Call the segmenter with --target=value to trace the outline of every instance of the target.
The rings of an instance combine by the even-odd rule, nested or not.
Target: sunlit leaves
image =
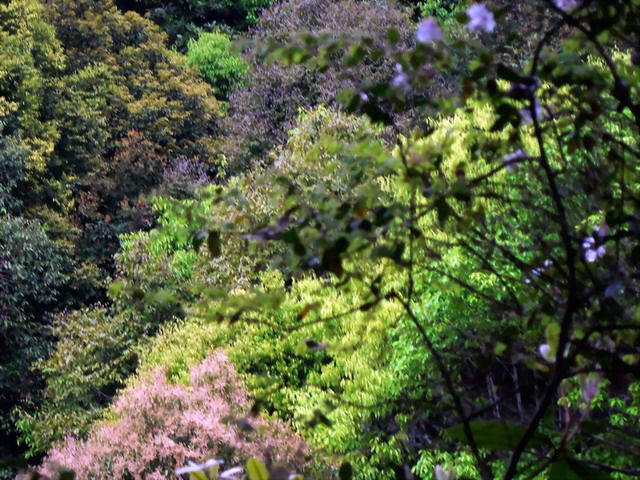
[[[254,458],[249,458],[247,462],[246,468],[251,480],[269,480],[269,475],[267,470],[265,466],[259,461]]]

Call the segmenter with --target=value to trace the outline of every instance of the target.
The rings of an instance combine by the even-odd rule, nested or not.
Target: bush
[[[301,439],[293,433],[285,423],[276,419],[270,420],[259,417],[246,417],[252,404],[225,352],[218,350],[191,369],[188,385],[169,383],[166,378],[166,371],[160,369],[142,378],[120,394],[109,417],[96,426],[85,443],[71,438],[65,440],[65,445],[53,450],[46,460],[43,472],[54,476],[57,464],[72,468],[80,478],[88,480],[109,478],[116,480],[168,479],[175,478],[174,470],[189,460],[201,462],[214,457],[232,466],[245,461],[249,457],[270,460],[300,469],[305,467],[304,453],[305,447]],[[239,427],[247,422],[251,423],[251,431],[244,431]]]
[[[187,64],[196,67],[204,79],[213,87],[213,91],[219,99],[227,100],[235,88],[242,85],[242,80],[247,73],[248,67],[240,55],[231,51],[232,44],[228,36],[220,32],[207,32],[199,35],[198,39],[189,41],[187,55]]]

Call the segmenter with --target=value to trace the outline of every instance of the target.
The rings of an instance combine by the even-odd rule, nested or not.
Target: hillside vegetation
[[[338,0],[0,0],[0,479],[157,480],[282,480],[628,479],[640,477],[640,0]]]

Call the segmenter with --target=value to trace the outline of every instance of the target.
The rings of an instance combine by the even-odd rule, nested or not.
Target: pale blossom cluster
[[[492,33],[496,26],[496,24],[493,13],[483,4],[473,4],[467,9],[467,13],[469,20],[467,27],[470,30],[474,32],[481,32]]]
[[[542,344],[544,345],[540,345],[539,350],[540,355],[547,361],[554,364],[555,360],[554,353],[552,347],[548,344]]]
[[[392,83],[393,86],[400,88],[404,91],[405,94],[408,94],[411,88],[408,75],[404,71],[402,65],[398,63],[395,67],[396,69],[396,75],[393,80]]]
[[[528,106],[519,110],[519,113],[523,122],[526,123],[531,123],[534,118],[532,115],[531,109]],[[543,114],[543,110],[537,97],[534,101],[534,106],[533,110],[535,115],[535,120],[540,120]]]
[[[584,255],[586,261],[591,263],[602,257],[606,255],[606,251],[603,245],[597,245],[594,237],[586,237],[583,241],[582,246],[585,252]]]
[[[579,378],[582,388],[583,398],[588,406],[590,405],[593,400],[598,394],[600,392],[601,382],[600,378],[596,373],[595,375],[591,374],[593,375],[581,376]]]
[[[249,456],[264,461],[268,454],[275,461],[300,469],[305,467],[304,455],[305,443],[284,422],[256,417],[248,420],[253,429],[241,429],[233,419],[242,418],[250,408],[249,396],[223,350],[219,350],[191,369],[190,386],[168,382],[165,371],[161,369],[142,379],[135,385],[124,390],[115,401],[113,411],[114,419],[98,424],[85,442],[68,438],[48,456],[40,472],[51,477],[59,464],[77,472],[77,478],[108,478],[114,480],[174,480],[176,468],[186,465],[180,472],[188,473],[193,469],[217,467],[222,461],[232,465],[242,464]],[[230,480],[240,473],[236,466],[222,472]]]
[[[575,0],[554,0],[554,3],[556,7],[564,11],[570,11],[574,9],[578,6],[578,2]]]
[[[417,27],[416,37],[418,42],[422,43],[426,43],[435,41],[439,41],[443,39],[443,34],[435,18],[427,18],[419,23]]]

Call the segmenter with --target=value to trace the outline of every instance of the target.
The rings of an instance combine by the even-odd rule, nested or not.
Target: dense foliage
[[[228,36],[219,32],[204,32],[195,40],[191,40],[188,45],[187,60],[188,65],[197,67],[204,79],[212,86],[217,97],[227,100],[236,85],[240,83],[247,72],[247,65],[240,55],[232,51],[232,43]]]
[[[624,479],[640,477],[640,327],[638,313],[640,122],[640,4],[638,0],[420,1],[289,0],[280,2],[35,0],[0,1],[0,323],[0,400],[4,454],[25,454],[35,468],[23,478],[92,478],[291,479]]]
[[[388,80],[393,76],[394,63],[384,58],[363,62],[344,71],[342,66],[294,65],[285,66],[266,61],[264,53],[255,48],[246,53],[250,67],[245,88],[239,89],[231,96],[226,124],[228,132],[224,150],[234,170],[240,170],[252,162],[263,163],[268,161],[268,151],[286,140],[287,132],[293,127],[300,108],[324,104],[335,104],[338,93],[342,90],[354,86],[354,78],[370,78],[374,81]],[[384,41],[387,29],[393,27],[400,32],[402,43],[408,44],[410,36],[408,15],[391,4],[347,0],[336,2],[325,0],[307,0],[298,2],[284,2],[273,6],[262,14],[260,25],[253,31],[251,38],[257,40],[291,41],[298,35],[307,34],[357,37],[375,32],[373,44],[365,46],[368,51],[379,49]]]

